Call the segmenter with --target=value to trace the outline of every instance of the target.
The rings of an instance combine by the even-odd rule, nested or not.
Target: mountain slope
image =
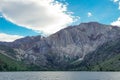
[[[101,63],[98,65],[94,66],[93,70],[96,71],[120,71],[120,54],[119,54],[114,57]]]
[[[2,49],[5,54],[10,56],[16,59],[16,60],[23,61],[25,64],[30,65],[34,65],[39,68],[40,67],[38,70],[42,70],[43,67],[44,69],[43,70],[68,70],[68,66],[70,69],[71,67],[75,68],[79,67],[83,70],[92,70],[92,68],[89,68],[88,65],[92,66],[92,67],[97,65],[97,62],[94,63],[95,60],[96,62],[96,58],[93,57],[99,56],[100,62],[104,62],[100,60],[104,60],[108,54],[109,53],[106,53],[104,49],[104,47],[106,49],[108,45],[107,44],[108,42],[110,47],[114,43],[115,45],[114,41],[119,40],[120,36],[120,28],[116,26],[106,25],[95,22],[90,22],[88,23],[81,23],[80,25],[72,26],[66,28],[54,34],[47,37],[36,36],[34,37],[27,37],[20,39],[17,40],[13,42],[8,43],[6,42],[0,42],[0,46],[5,46],[14,52],[15,54],[11,56],[7,50],[9,49]],[[104,51],[103,54],[100,54],[101,56],[98,55],[98,53],[94,53],[96,52],[100,52],[101,50]],[[70,64],[73,64],[77,62],[81,64],[79,66],[78,63],[75,67]],[[115,50],[119,50],[117,48],[111,47],[114,48]],[[97,49],[101,46],[102,46],[100,49]],[[87,62],[87,61],[90,63],[89,65]],[[81,60],[84,61],[81,63],[81,61]],[[110,54],[113,55],[111,52]],[[109,43],[110,41],[112,43]],[[88,59],[87,57],[88,55]],[[110,57],[109,59],[111,59]],[[86,67],[87,65],[87,69]],[[92,58],[94,59],[91,59]]]
[[[116,40],[117,39],[120,37],[120,28],[118,27],[108,25],[104,25],[96,22],[92,22],[88,23],[83,23],[79,25],[71,27],[66,28],[48,37],[41,39],[41,41],[34,44],[34,46],[33,46],[26,51],[26,56],[27,61],[31,60],[32,59],[36,65],[48,66],[47,64],[49,63],[48,57],[47,55],[49,54],[53,56],[56,56],[56,58],[53,58],[52,61],[57,61],[53,63],[56,63],[60,65],[61,65],[69,63],[68,64],[76,60],[80,60],[84,58],[84,56],[93,51],[96,50],[97,47],[107,42]]]
[[[27,70],[27,66],[26,68],[25,64],[23,64],[23,63],[12,59],[0,53],[0,71],[22,71]]]
[[[106,43],[96,49],[96,50],[85,56],[84,60],[79,63],[75,63],[77,64],[74,68],[77,66],[78,67],[74,70],[85,70],[100,71],[120,71],[120,66],[119,68],[120,64],[120,39],[117,40],[109,42]]]

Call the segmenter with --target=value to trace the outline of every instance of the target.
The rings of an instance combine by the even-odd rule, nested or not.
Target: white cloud
[[[119,5],[118,9],[120,10],[120,2],[119,0]]]
[[[40,31],[41,31],[47,34],[51,34],[56,32],[61,29],[65,28],[66,26],[74,21],[72,16],[71,15],[67,10],[67,6],[66,5],[54,0],[0,0],[0,12],[2,12],[2,15],[8,20],[20,26],[28,28],[33,30]]]
[[[113,2],[118,2],[120,0],[113,0]]]
[[[115,26],[119,26],[120,28],[120,16],[117,20],[117,21],[112,22],[111,25]]]
[[[120,11],[120,0],[112,0],[113,2],[118,4],[118,8]]]
[[[91,14],[93,13],[89,12],[87,13],[88,17],[91,17],[93,15]]]
[[[15,40],[23,37],[24,36],[15,35],[11,35],[3,33],[0,33],[0,41],[2,41],[11,42]]]

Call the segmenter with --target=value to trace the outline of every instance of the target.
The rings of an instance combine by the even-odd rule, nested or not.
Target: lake
[[[0,72],[0,80],[120,80],[120,72]]]

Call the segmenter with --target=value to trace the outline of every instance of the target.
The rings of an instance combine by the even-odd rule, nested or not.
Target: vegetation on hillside
[[[38,66],[33,64],[29,64],[29,65],[24,64],[24,62],[17,61],[8,57],[7,56],[0,53],[0,71],[120,71],[120,41],[118,38],[118,40],[105,43],[105,44],[99,47],[94,51],[85,56],[84,60],[80,61],[74,62],[68,59],[67,60],[69,61],[69,65],[67,62],[62,61],[63,64],[62,65],[55,61],[58,61],[54,59],[58,59],[55,54],[54,56],[50,54],[47,55],[48,62],[49,61],[47,65],[49,66]]]
[[[74,64],[70,65],[72,66],[71,70],[75,70],[86,71],[120,71],[120,41],[119,39],[115,41],[108,42],[98,48],[94,51],[85,56],[84,60],[80,62],[78,62]]]
[[[27,70],[27,68],[23,63],[12,59],[0,53],[0,71],[22,71]]]

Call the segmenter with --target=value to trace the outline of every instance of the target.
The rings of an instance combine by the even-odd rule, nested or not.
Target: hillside
[[[73,66],[74,69],[72,70],[80,70],[85,71],[83,70],[87,71],[85,70],[90,71],[120,71],[120,66],[119,68],[120,64],[120,39],[117,40],[113,41],[112,41],[104,44],[96,49],[96,50],[85,56],[84,60],[83,60],[80,62],[73,64],[74,68]]]
[[[74,26],[70,26],[57,32],[57,33],[51,35],[47,37],[35,36],[22,38],[22,39],[15,40],[14,42],[0,42],[0,52],[4,52],[4,55],[6,55],[10,58],[23,63],[23,64],[27,65],[27,69],[32,70],[93,70],[116,70],[117,66],[118,66],[119,66],[119,60],[120,46],[120,28],[116,26],[107,25],[98,23],[99,22],[90,22],[88,23],[82,23],[79,25]],[[117,63],[116,66],[117,64],[116,68],[114,65],[115,65],[115,63]],[[113,64],[110,63],[112,62]],[[17,69],[20,70],[22,69]]]
[[[27,70],[27,68],[23,63],[12,59],[0,53],[0,71],[22,71]]]

